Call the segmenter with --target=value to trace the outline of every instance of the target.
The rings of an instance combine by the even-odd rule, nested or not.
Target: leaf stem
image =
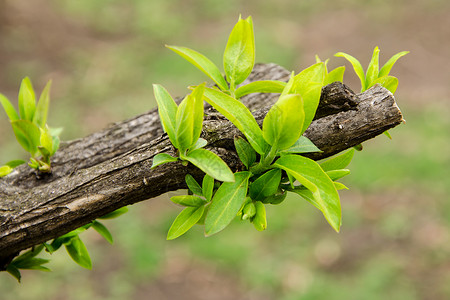
[[[276,156],[277,152],[277,145],[272,145],[269,151],[260,161],[256,166],[250,168],[250,171],[254,174],[259,174],[267,170],[272,163]]]

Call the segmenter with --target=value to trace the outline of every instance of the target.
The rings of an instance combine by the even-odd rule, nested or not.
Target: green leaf
[[[11,122],[16,138],[23,148],[33,156],[37,153],[38,148],[40,141],[40,131],[38,127],[30,121],[26,120],[17,120]]]
[[[353,157],[355,150],[351,149],[341,154],[333,157],[325,161],[320,164],[321,167],[324,171],[337,170],[346,168],[350,163]]]
[[[40,146],[45,148],[48,152],[48,156],[52,156],[51,155],[53,151],[53,138],[50,133],[48,126],[44,125],[44,127],[39,128],[40,130]]]
[[[338,170],[334,170],[326,171],[326,173],[330,178],[333,181],[337,180],[341,178],[350,174],[350,170],[346,169],[340,169]]]
[[[195,100],[192,95],[187,95],[182,101],[179,106],[177,111],[176,118],[176,136],[178,147],[182,153],[189,148],[197,141],[198,137],[194,141],[194,122],[196,113],[194,108]]]
[[[53,147],[51,153],[51,155],[54,155],[57,151],[59,148],[60,142],[60,138],[58,136],[54,136],[52,137],[53,141],[52,140]]]
[[[2,105],[10,121],[14,121],[19,119],[19,117],[14,107],[11,103],[4,95],[0,93],[0,102]]]
[[[251,174],[250,172],[243,171],[245,172],[239,172],[235,174],[235,182],[231,183],[227,182],[223,183],[216,192],[212,200],[208,214],[205,221],[205,235],[210,236],[224,229],[236,216],[243,204],[246,197],[248,185],[248,180]]]
[[[308,138],[304,136],[300,136],[300,138],[290,147],[279,152],[282,153],[302,153],[319,152],[323,152],[318,148],[317,148]]]
[[[264,140],[262,132],[259,126],[251,113],[246,106],[239,101],[215,89],[206,88],[204,93],[207,102],[234,124],[245,136],[254,149],[260,154],[264,154],[267,145]]]
[[[385,135],[390,139],[392,139],[392,137],[390,133],[388,132],[390,131],[384,131],[383,134]]]
[[[275,162],[274,166],[284,170],[293,176],[312,193],[315,204],[322,212],[327,220],[334,229],[338,232],[341,224],[341,209],[339,196],[333,182],[317,163],[310,159],[297,155],[286,155],[281,157]]]
[[[126,207],[122,207],[112,212],[102,216],[97,219],[111,219],[116,218],[121,215],[122,215],[129,211],[128,207],[124,206]]]
[[[153,157],[153,160],[151,168],[152,169],[158,166],[169,162],[173,162],[178,160],[178,158],[172,156],[166,153],[159,153]]]
[[[261,201],[265,198],[274,194],[277,193],[280,183],[282,174],[280,169],[273,169],[268,171],[262,175],[260,177],[250,184],[249,190],[249,194],[252,199],[255,200]]]
[[[208,200],[206,201],[211,201],[214,189],[214,178],[206,174],[203,179],[202,184],[202,188],[203,196]]]
[[[92,269],[92,262],[88,253],[87,249],[84,244],[78,236],[77,236],[70,239],[70,243],[65,244],[66,249],[71,258],[78,264],[83,267],[87,269]]]
[[[203,126],[204,109],[203,100],[203,96],[205,85],[204,83],[195,88],[190,95],[194,100],[193,106],[190,113],[193,114],[193,140],[190,146],[190,148],[195,145],[196,145],[200,138]]]
[[[48,270],[47,268],[41,269],[41,265],[44,264],[48,263],[49,261],[48,259],[36,258],[27,258],[29,259],[22,260],[19,262],[13,262],[15,266],[19,269],[35,269]]]
[[[396,77],[392,76],[385,76],[381,77],[372,82],[372,84],[370,87],[376,84],[379,84],[388,90],[393,94],[394,94],[398,86],[398,80]]]
[[[266,229],[267,227],[266,211],[265,208],[264,204],[260,201],[256,201],[255,204],[256,212],[252,222],[254,226],[258,231],[262,231]]]
[[[178,54],[199,69],[214,81],[218,85],[220,89],[225,91],[229,89],[227,83],[217,66],[210,60],[207,57],[200,53],[191,49],[185,47],[171,46],[166,46],[166,47]]]
[[[389,75],[389,73],[393,66],[399,58],[409,53],[409,51],[402,51],[392,56],[383,66],[380,70],[378,77],[381,77]]]
[[[343,184],[339,182],[334,182],[334,184],[337,190],[341,190],[344,189],[348,190],[348,187],[347,187]]]
[[[174,196],[170,198],[171,201],[177,204],[184,206],[194,207],[198,207],[203,205],[207,203],[207,201],[203,199],[193,195],[181,195],[179,196]]]
[[[267,143],[278,149],[286,149],[292,146],[300,137],[302,133],[302,129],[305,115],[304,116],[302,96],[298,95],[294,95],[290,94],[290,95],[281,96],[277,102],[271,108],[264,119],[263,124],[263,136]]]
[[[378,47],[375,47],[372,57],[367,69],[366,74],[366,80],[365,85],[367,90],[370,87],[372,82],[378,78],[379,72],[379,53],[380,51]]]
[[[301,72],[294,77],[294,83],[292,93],[301,95],[303,102],[304,118],[303,127],[301,133],[303,133],[308,128],[314,117],[320,100],[321,92],[323,84],[325,77],[325,63],[316,63]]]
[[[254,203],[252,202],[254,201],[249,201],[251,202],[248,202],[243,206],[241,219],[243,220],[250,219],[254,217],[256,213],[256,208]]]
[[[283,96],[294,93],[293,90],[294,89],[295,73],[293,72],[291,72],[290,78],[287,83],[282,92],[281,93],[280,97]]]
[[[281,93],[286,85],[286,83],[281,81],[275,80],[262,80],[260,81],[255,81],[237,88],[235,94],[236,98],[238,99],[246,95],[253,93]]]
[[[204,147],[208,144],[207,140],[203,139],[204,138],[199,138],[196,143],[192,146],[190,147],[189,151],[194,151],[192,150],[200,149]]]
[[[48,109],[49,108],[50,96],[49,94],[52,81],[50,79],[46,85],[40,96],[33,119],[33,123],[35,123],[38,127],[43,128],[45,125],[47,121]]]
[[[111,244],[113,244],[113,238],[111,233],[110,232],[101,222],[95,220],[93,221],[92,222],[92,228],[98,232],[103,238]]]
[[[8,162],[4,165],[10,166],[8,167],[14,168],[27,162],[23,160],[13,160]]]
[[[234,182],[234,176],[232,172],[225,162],[218,156],[212,152],[204,149],[197,149],[190,152],[186,156],[182,156],[181,158],[190,162],[196,166],[207,174],[216,179],[220,181],[230,182]]]
[[[18,101],[20,116],[24,120],[32,121],[35,113],[36,105],[36,100],[35,95],[30,79],[26,76],[22,81],[19,92]]]
[[[155,98],[157,102],[160,119],[164,130],[168,135],[170,140],[174,146],[174,147],[178,148],[177,138],[176,131],[176,118],[178,109],[177,105],[166,89],[160,85],[154,84],[153,86]]]
[[[84,226],[82,226],[63,235],[59,237],[61,239],[70,238],[78,236],[81,233],[87,230],[88,229]],[[63,243],[69,242],[70,239],[66,241]]]
[[[326,85],[330,84],[334,82],[343,82],[343,78],[345,70],[345,66],[341,66],[336,68],[327,74],[326,79],[325,77],[324,85]]]
[[[44,247],[45,246],[41,244],[41,245],[36,246],[27,251],[16,258],[13,261],[16,265],[22,263],[20,262],[25,261],[37,256],[43,249]]]
[[[248,169],[256,160],[256,153],[255,151],[247,141],[241,137],[235,137],[234,142],[235,147],[238,155],[241,161],[246,167]]]
[[[352,65],[356,74],[359,78],[361,83],[361,92],[365,91],[366,90],[365,77],[364,71],[362,66],[360,62],[354,57],[348,54],[341,52],[339,52],[334,55],[334,56],[339,57],[343,57],[349,61]]]
[[[13,171],[13,167],[12,169],[11,167],[7,165],[4,165],[0,167],[0,177],[3,177],[9,174]]]
[[[177,217],[174,221],[170,228],[167,236],[167,240],[171,240],[176,238],[180,236],[186,232],[200,220],[206,207],[202,206],[197,207],[188,207],[183,210]]]
[[[193,177],[189,174],[188,173],[185,177],[185,180],[190,191],[197,195],[202,196],[203,196],[202,189],[202,188]]]
[[[255,43],[254,39],[253,24],[250,16],[246,20],[240,19],[234,27],[229,37],[224,53],[223,61],[224,63],[224,68],[228,81],[234,86],[243,82],[250,74],[253,68],[255,60]]]
[[[7,272],[15,278],[16,278],[19,283],[21,282],[21,274],[18,268],[13,265],[14,264],[9,264],[6,269]]]

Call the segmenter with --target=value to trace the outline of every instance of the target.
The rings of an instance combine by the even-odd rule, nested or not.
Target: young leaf
[[[343,184],[339,182],[334,182],[334,184],[337,190],[341,190],[344,189],[348,190],[348,188]]]
[[[152,169],[158,166],[169,162],[173,162],[178,160],[178,158],[172,156],[166,153],[159,153],[153,157],[153,160],[151,168]]]
[[[409,51],[403,51],[401,52],[400,52],[391,57],[383,66],[380,70],[378,77],[381,77],[389,75],[389,73],[396,61],[401,57],[409,53]]]
[[[255,151],[247,141],[241,137],[236,137],[234,140],[234,144],[238,155],[241,161],[246,167],[248,169],[256,160],[256,153]]]
[[[193,195],[182,195],[180,196],[174,196],[170,198],[171,201],[177,204],[184,206],[194,207],[198,207],[203,205],[207,203],[208,202],[203,199]]]
[[[308,128],[314,117],[320,100],[321,92],[323,84],[325,77],[325,63],[316,63],[301,72],[294,77],[294,83],[292,89],[292,93],[301,95],[303,100],[304,119],[303,126],[301,133],[303,133]]]
[[[308,138],[304,136],[300,136],[300,138],[290,147],[279,152],[282,153],[304,153],[317,152],[321,152],[321,150],[314,145]]]
[[[13,261],[13,264],[19,269],[32,269],[37,270],[35,269],[49,271],[49,269],[42,266],[40,265],[48,263],[51,260],[39,258],[27,258],[29,259],[21,260],[20,262],[16,261],[18,262]]]
[[[348,60],[352,65],[356,74],[359,78],[361,83],[361,92],[365,91],[366,90],[365,77],[364,71],[362,66],[360,62],[354,57],[348,54],[341,52],[339,52],[334,55],[334,56],[338,57],[342,57]]]
[[[90,258],[89,254],[84,244],[78,236],[71,238],[69,243],[65,244],[66,249],[71,258],[78,264],[83,267],[87,269],[92,269],[92,262]]]
[[[11,167],[7,165],[4,165],[0,167],[0,178],[5,176],[9,174],[13,171],[13,167],[12,169]]]
[[[228,81],[234,86],[240,84],[248,77],[252,70],[255,60],[255,45],[253,29],[253,24],[250,16],[246,20],[240,19],[234,27],[229,37],[224,54],[223,63],[224,61],[224,68]]]
[[[334,82],[343,82],[343,78],[345,70],[345,66],[341,66],[336,68],[327,74],[326,79],[325,77],[324,85],[326,85],[330,84]]]
[[[367,69],[366,73],[366,77],[365,86],[367,90],[370,87],[372,82],[378,78],[379,72],[379,53],[380,51],[378,47],[375,47],[372,57]]]
[[[372,82],[372,84],[370,87],[376,84],[379,84],[388,90],[393,94],[394,94],[398,86],[398,80],[396,77],[392,76],[385,76],[381,77]]]
[[[187,95],[182,101],[179,106],[177,111],[176,118],[176,136],[178,148],[182,152],[189,148],[193,145],[194,141],[193,133],[194,129],[194,114],[192,111],[194,104],[194,99],[191,95]]]
[[[290,78],[282,91],[280,97],[283,96],[295,93],[293,92],[295,77],[295,75],[294,70],[291,74]]]
[[[265,208],[264,204],[260,201],[256,201],[255,204],[256,211],[253,221],[252,219],[252,224],[253,222],[255,228],[259,231],[262,231],[266,229],[267,227],[266,211]]]
[[[98,219],[111,219],[116,218],[121,215],[126,214],[124,213],[128,212],[128,207],[124,206],[112,212],[102,216],[103,217],[98,217]]]
[[[101,223],[95,220],[92,223],[92,228],[98,232],[103,238],[111,244],[113,244],[113,239],[112,235],[108,229]]]
[[[4,165],[10,166],[8,167],[14,168],[27,162],[23,160],[13,160],[8,162]]]
[[[19,283],[21,282],[21,274],[18,268],[13,265],[14,264],[9,264],[6,269],[7,272],[15,278],[16,278]]]
[[[338,170],[334,170],[326,171],[326,173],[330,178],[333,181],[337,180],[341,178],[350,174],[350,170],[346,169],[340,169]]]
[[[192,150],[200,149],[204,147],[208,144],[207,140],[203,139],[204,138],[199,138],[195,144],[189,148],[189,151],[194,151]]]
[[[221,90],[225,91],[229,89],[226,81],[218,68],[215,64],[202,54],[198,52],[191,49],[185,47],[171,46],[166,46],[166,47],[178,54],[199,69],[214,81],[218,85]]]
[[[274,194],[278,191],[281,179],[281,169],[273,169],[266,172],[253,182],[251,184],[249,188],[249,194],[252,199],[255,200],[261,201],[265,198]]]
[[[232,172],[224,161],[218,156],[212,152],[204,149],[196,149],[196,150],[189,152],[186,156],[182,156],[181,158],[187,160],[212,177],[220,181],[230,182],[234,182],[234,176]]]
[[[36,102],[35,95],[30,79],[26,76],[22,81],[19,92],[18,101],[20,116],[24,120],[32,121],[35,113],[36,106]]]
[[[207,102],[234,124],[245,136],[256,152],[263,155],[267,145],[264,140],[262,132],[259,126],[251,113],[246,106],[239,101],[215,89],[205,88],[204,94]]]
[[[193,177],[189,174],[188,173],[185,177],[185,180],[190,191],[191,191],[195,194],[201,196],[203,196],[202,189],[201,187]]]
[[[44,127],[40,127],[40,146],[44,148],[48,151],[48,156],[51,156],[51,154],[53,150],[53,139],[47,126],[44,123]]]
[[[267,143],[278,149],[286,149],[292,146],[300,137],[302,133],[303,124],[305,115],[304,116],[302,96],[290,94],[291,95],[281,96],[277,102],[271,108],[264,119],[263,124],[263,136]]]
[[[245,172],[239,172],[235,174],[235,182],[231,183],[227,182],[223,183],[216,192],[212,200],[208,214],[205,221],[205,235],[210,236],[224,229],[236,216],[243,204],[247,193],[248,184],[248,180],[251,174],[250,172],[243,171]]]
[[[45,125],[47,121],[47,117],[50,98],[49,94],[52,81],[50,79],[46,85],[40,96],[33,119],[33,123],[37,125],[38,127],[43,128]]]
[[[355,150],[351,149],[341,154],[333,157],[321,163],[320,165],[323,170],[323,171],[327,171],[343,169],[347,167],[351,161],[353,157]]]
[[[191,107],[191,114],[193,114],[193,141],[190,146],[191,147],[196,145],[200,138],[201,132],[202,132],[204,112],[203,96],[205,85],[204,83],[195,88],[192,92],[190,96],[194,99],[193,107]]]
[[[247,202],[249,203],[244,204],[244,206],[242,210],[242,214],[241,219],[243,220],[250,219],[254,217],[256,213],[256,208],[254,203],[252,202],[254,201]]]
[[[205,208],[203,205],[198,207],[188,207],[183,210],[177,217],[174,221],[170,228],[167,236],[167,240],[171,240],[176,238],[180,236],[186,232],[200,220],[204,212]]]
[[[338,232],[341,224],[341,209],[339,196],[333,182],[317,163],[310,159],[297,155],[286,155],[281,157],[275,162],[274,166],[284,170],[293,176],[310,191],[311,191],[316,205],[322,212],[329,223]]]
[[[14,121],[19,119],[19,117],[14,107],[11,103],[4,95],[0,93],[0,103],[3,107],[10,121]]]
[[[177,138],[176,131],[176,118],[178,109],[177,105],[173,99],[167,91],[167,90],[160,85],[156,84],[153,85],[154,93],[157,102],[160,119],[164,130],[168,135],[170,140],[174,146],[174,147],[178,148]]]
[[[286,83],[281,81],[275,80],[262,80],[260,81],[255,81],[237,88],[235,94],[236,98],[238,99],[246,95],[253,93],[281,93],[286,85]]]
[[[33,156],[36,154],[40,141],[40,131],[38,127],[30,121],[26,120],[17,120],[11,122],[16,138],[23,148]]]
[[[211,201],[213,193],[214,187],[214,178],[206,174],[203,179],[202,184],[202,189],[203,195],[206,199],[207,201]]]

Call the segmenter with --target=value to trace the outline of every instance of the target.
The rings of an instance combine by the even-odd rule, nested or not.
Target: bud
[[[256,201],[255,203],[256,213],[252,221],[254,225],[254,226],[258,231],[262,231],[266,229],[267,227],[266,212],[264,204],[260,201]]]
[[[256,213],[256,208],[254,203],[252,202],[248,202],[244,207],[242,212],[242,216],[241,219],[244,220],[250,219],[254,217]]]

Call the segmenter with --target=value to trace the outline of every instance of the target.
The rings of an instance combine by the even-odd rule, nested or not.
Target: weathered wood
[[[22,250],[57,237],[83,225],[98,217],[124,206],[155,197],[169,191],[185,188],[184,177],[188,173],[198,178],[202,176],[200,171],[192,165],[185,167],[178,162],[166,164],[151,170],[152,158],[159,153],[175,154],[175,150],[161,128],[156,109],[128,120],[114,124],[107,128],[84,138],[64,143],[53,159],[53,175],[37,178],[35,173],[26,166],[20,166],[11,174],[0,180],[0,271]],[[401,123],[402,116],[391,93],[380,86],[376,86],[358,96],[340,82],[323,87],[321,101],[315,119],[304,135],[313,141],[323,152],[307,154],[313,159],[318,160],[332,155],[372,138]],[[233,138],[241,134],[234,126],[211,108],[207,106],[202,137],[208,141],[208,148],[220,155],[233,171],[242,167],[234,151]],[[264,117],[277,98],[277,94],[252,94],[243,98],[243,102],[251,109],[260,126]],[[288,80],[289,72],[274,64],[256,65],[249,81],[265,79]]]

